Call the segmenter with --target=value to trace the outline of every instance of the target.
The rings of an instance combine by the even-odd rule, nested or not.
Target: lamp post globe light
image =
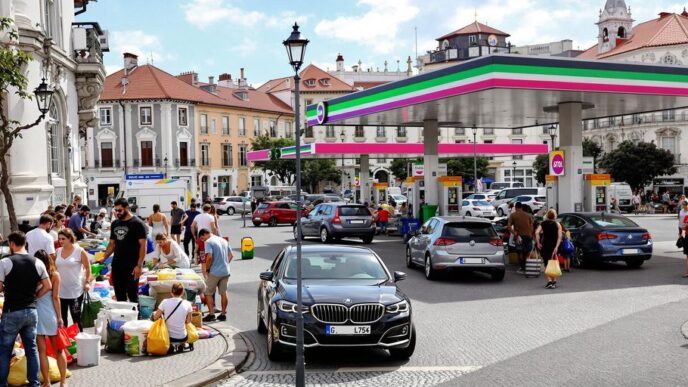
[[[556,130],[557,130],[556,126],[552,124],[548,129],[549,134],[551,138],[551,149],[549,150],[554,151],[555,149],[555,144]]]
[[[297,289],[296,343],[295,370],[295,386],[300,387],[305,386],[304,336],[303,304],[302,299],[302,269],[301,238],[302,234],[301,225],[302,204],[301,189],[301,167],[300,142],[301,136],[300,113],[299,86],[300,78],[298,72],[303,63],[306,47],[309,41],[306,39],[302,39],[298,24],[295,22],[293,29],[290,35],[283,43],[286,49],[290,64],[294,71],[294,78],[295,96],[294,101],[295,123],[295,142],[296,152],[295,156],[296,176],[296,196],[297,206],[296,227],[297,233],[296,237]]]
[[[53,90],[50,90],[47,85],[44,77],[41,82],[34,91],[36,98],[37,105],[42,117],[43,117],[49,112],[50,106],[52,102]]]

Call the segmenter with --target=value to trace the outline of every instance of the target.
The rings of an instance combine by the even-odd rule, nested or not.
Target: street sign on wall
[[[154,173],[150,174],[127,174],[126,176],[126,180],[159,180],[164,179],[164,175],[161,173]]]
[[[563,150],[556,150],[551,152],[550,151],[549,160],[549,174],[553,176],[565,176],[565,158]]]

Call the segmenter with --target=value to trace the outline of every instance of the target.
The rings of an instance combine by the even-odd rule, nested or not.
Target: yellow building
[[[268,135],[272,137],[293,137],[293,127],[294,115],[291,107],[275,97],[248,86],[241,70],[241,77],[234,82],[229,74],[221,74],[216,84],[211,76],[207,83],[199,83],[195,73],[180,74],[179,78],[219,97],[223,104],[198,102],[195,111],[198,182],[198,194],[199,198],[235,195],[247,190],[251,187],[249,165],[246,159],[247,152],[251,150],[251,141],[259,135]],[[261,185],[264,181],[254,181],[252,185]]]

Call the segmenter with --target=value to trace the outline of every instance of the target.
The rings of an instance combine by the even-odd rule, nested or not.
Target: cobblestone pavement
[[[194,344],[195,351],[161,357],[148,356],[138,357],[131,357],[121,354],[108,354],[102,350],[99,365],[92,367],[79,367],[75,365],[69,367],[73,375],[67,381],[70,386],[82,386],[86,387],[101,386],[159,386],[187,375],[192,374],[206,367],[224,354],[227,348],[227,344],[224,337],[219,336],[209,339],[200,340]]]
[[[609,265],[566,273],[555,291],[544,290],[545,279],[524,279],[511,268],[503,282],[495,284],[480,274],[453,275],[434,282],[427,281],[420,270],[408,269],[404,265],[403,245],[398,238],[382,237],[370,245],[383,259],[391,271],[400,270],[408,273],[408,279],[399,285],[412,300],[418,339],[415,355],[406,363],[391,362],[384,351],[306,351],[308,385],[374,386],[387,385],[407,386],[422,385],[623,385],[625,381],[634,381],[641,385],[687,385],[688,371],[678,367],[658,375],[673,363],[670,356],[685,356],[684,340],[680,333],[681,324],[687,319],[688,293],[685,286],[688,281],[681,278],[684,263],[677,254],[658,253],[639,270],[631,270],[622,265]],[[225,382],[225,386],[281,386],[293,383],[293,360],[270,363],[265,354],[265,337],[255,331],[256,292],[259,272],[265,270],[281,248],[292,241],[290,227],[242,229],[237,219],[225,217],[221,223],[226,235],[231,235],[235,245],[241,236],[252,236],[256,244],[256,260],[233,262],[229,324],[240,329],[253,345],[256,357],[237,375]],[[675,223],[668,217],[665,221],[653,219],[653,227],[667,228]],[[665,244],[661,250],[671,250],[667,240],[659,240]],[[657,375],[656,380],[642,374]],[[344,244],[361,245],[358,241]]]

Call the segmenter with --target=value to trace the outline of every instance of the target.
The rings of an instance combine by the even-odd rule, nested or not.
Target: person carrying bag
[[[549,209],[545,215],[545,219],[538,227],[535,233],[536,244],[546,265],[545,275],[548,279],[545,289],[555,289],[557,286],[557,280],[561,275],[561,269],[556,255],[562,240],[562,228],[556,220],[557,215],[555,209]]]
[[[189,349],[193,351],[193,345],[189,339],[190,335],[188,331],[187,324],[191,322],[192,306],[190,302],[182,298],[185,289],[181,283],[173,283],[171,291],[172,297],[162,301],[152,317],[152,320],[156,322],[149,333],[148,338],[148,352],[151,353],[151,334],[154,333],[153,329],[158,325],[156,333],[162,336],[161,332],[157,333],[163,329],[161,327],[164,323],[166,334],[166,344],[162,341],[153,343],[156,353],[161,355],[171,353],[175,350],[181,353],[184,349],[184,345],[189,340]],[[165,316],[164,322],[160,317]],[[159,340],[157,336],[153,340]],[[158,343],[161,346],[157,347]]]

